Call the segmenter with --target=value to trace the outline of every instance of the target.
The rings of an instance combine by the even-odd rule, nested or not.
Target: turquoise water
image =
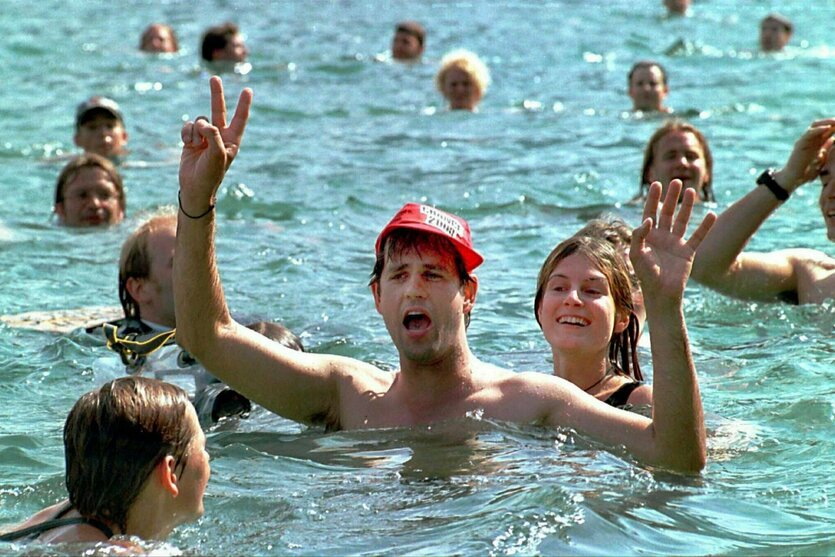
[[[487,261],[478,272],[481,288],[470,331],[471,347],[482,359],[514,369],[548,370],[551,363],[531,310],[538,266],[555,243],[601,212],[612,211],[636,223],[640,209],[622,204],[636,192],[643,145],[661,119],[632,117],[625,91],[626,71],[637,58],[659,58],[669,71],[672,91],[668,103],[706,132],[713,149],[718,210],[747,192],[761,168],[782,164],[794,140],[811,120],[831,115],[835,75],[832,2],[696,0],[691,18],[667,20],[657,0],[530,2],[150,2],[115,3],[48,0],[4,5],[0,61],[5,73],[0,105],[3,204],[0,208],[0,314],[116,304],[117,248],[145,211],[174,201],[181,121],[208,112],[208,74],[196,64],[199,35],[206,26],[231,18],[241,25],[252,53],[250,73],[224,76],[232,99],[244,85],[254,88],[255,102],[243,149],[219,195],[219,261],[229,303],[240,314],[284,321],[315,351],[337,352],[393,368],[397,358],[365,285],[373,262],[373,241],[383,224],[406,201],[426,201],[467,217]],[[691,284],[684,302],[710,430],[708,466],[698,479],[656,472],[570,433],[476,421],[412,430],[322,434],[262,412],[208,433],[213,470],[202,520],[179,528],[161,550],[197,555],[602,554],[835,554],[832,474],[835,385],[835,304],[803,308],[733,301]],[[97,342],[82,334],[58,335],[0,326],[0,523],[16,522],[64,495],[61,425],[77,396],[119,373],[119,365]],[[55,180],[61,165],[42,160],[72,151],[73,107],[92,93],[113,96],[124,109],[133,153],[125,170],[129,219],[111,231],[60,230],[49,217]],[[484,57],[494,77],[479,114],[446,113],[431,80],[443,51],[467,46]],[[834,253],[822,230],[815,184],[795,194],[752,241],[754,249],[806,246]],[[427,63],[405,67],[373,61],[388,45],[395,20],[420,19],[429,30]],[[795,21],[797,31],[787,55],[761,57],[756,52],[757,21],[775,7]],[[174,57],[148,57],[135,51],[141,29],[155,19],[175,26],[184,49]],[[23,553],[6,545],[0,552]]]

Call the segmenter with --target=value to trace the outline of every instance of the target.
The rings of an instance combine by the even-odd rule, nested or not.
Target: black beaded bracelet
[[[775,171],[772,169],[767,169],[759,176],[756,182],[759,185],[766,186],[779,201],[784,201],[788,199],[790,195],[788,191],[783,188],[775,179],[773,175]]]
[[[209,208],[204,212],[200,215],[196,216],[191,215],[185,211],[182,205],[181,196],[181,192],[178,191],[178,200],[179,210],[187,217],[191,219],[197,220],[207,215],[214,210],[215,206],[214,204],[210,204]]]

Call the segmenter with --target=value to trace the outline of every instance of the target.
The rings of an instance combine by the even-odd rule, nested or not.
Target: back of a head
[[[102,519],[115,523],[125,533],[128,513],[156,464],[167,455],[173,456],[177,462],[177,474],[181,473],[185,463],[185,455],[195,432],[187,414],[190,404],[187,394],[179,387],[154,379],[137,376],[124,376],[107,383],[98,389],[84,395],[75,403],[66,420],[64,430],[66,473],[66,485],[72,505],[83,517]]]
[[[305,350],[300,338],[290,329],[279,323],[267,321],[260,321],[247,325],[248,328],[274,341],[279,343],[288,348],[299,351],[304,352]]]
[[[131,278],[144,279],[150,276],[152,256],[149,249],[149,237],[158,230],[171,227],[176,230],[177,220],[176,213],[173,208],[167,207],[162,209],[139,225],[123,243],[120,254],[118,280],[118,294],[126,319],[141,319],[139,306],[127,290],[127,281]]]

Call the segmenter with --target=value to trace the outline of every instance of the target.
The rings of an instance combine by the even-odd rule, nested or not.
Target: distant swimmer
[[[419,23],[415,21],[402,21],[396,25],[394,35],[392,39],[391,52],[393,59],[402,62],[414,62],[419,61],[424,51],[426,32],[423,26]]]
[[[66,164],[59,174],[56,185],[53,211],[57,215],[60,225],[71,227],[91,227],[117,224],[123,220],[126,207],[125,193],[121,176],[112,162],[106,158],[92,153],[75,157]]]
[[[793,33],[793,25],[791,21],[783,15],[776,13],[770,13],[760,22],[760,33],[759,37],[760,47],[763,52],[781,52],[789,42]]]
[[[4,529],[0,541],[52,543],[108,543],[139,550],[127,537],[135,536],[143,540],[165,540],[176,526],[198,519],[204,512],[203,498],[210,475],[209,457],[205,447],[206,440],[184,391],[176,386],[143,377],[123,377],[109,382],[79,398],[67,416],[63,432],[68,499],[42,510],[18,526]],[[110,541],[115,535],[123,539]]]
[[[376,309],[380,313],[399,356],[399,371],[391,372],[352,358],[330,354],[298,352],[268,341],[234,321],[229,313],[215,259],[215,196],[233,159],[238,155],[252,101],[252,90],[244,89],[229,123],[221,79],[211,78],[211,118],[198,118],[183,125],[181,136],[184,143],[180,171],[180,207],[174,269],[174,287],[178,341],[208,367],[210,371],[262,406],[291,420],[338,430],[421,426],[478,414],[488,419],[552,427],[570,427],[611,447],[625,446],[637,459],[652,465],[690,473],[701,471],[706,459],[705,434],[700,393],[683,318],[682,296],[695,250],[716,217],[709,213],[688,240],[684,237],[696,193],[687,189],[677,210],[679,182],[674,183],[662,204],[660,184],[650,186],[642,225],[633,232],[631,259],[643,286],[654,295],[647,303],[648,320],[653,323],[653,363],[656,386],[653,419],[608,406],[564,379],[537,372],[513,372],[478,360],[469,348],[466,330],[475,304],[479,281],[473,272],[484,260],[474,247],[469,224],[459,216],[425,204],[406,203],[379,233],[375,245],[376,260],[369,285]]]
[[[672,111],[663,104],[669,93],[667,74],[666,70],[657,62],[649,60],[645,60],[634,63],[628,75],[628,93],[633,103],[633,111],[652,111],[668,113]]]
[[[110,159],[118,164],[120,158],[127,154],[128,133],[125,128],[123,115],[117,103],[110,98],[99,96],[94,96],[83,102],[77,107],[74,142],[79,147],[83,149],[85,153],[93,153]]]
[[[447,101],[450,110],[460,110],[475,111],[487,90],[490,82],[490,75],[487,67],[475,53],[462,49],[449,52],[442,58],[439,69],[435,77],[435,85]]]
[[[246,61],[249,51],[244,38],[236,24],[231,22],[226,23],[208,28],[204,33],[201,43],[201,56],[204,61],[214,63],[238,63]]]
[[[179,43],[175,31],[170,25],[162,23],[152,23],[146,27],[141,36],[139,48],[142,51],[152,53],[176,53],[179,49]]]
[[[663,4],[667,10],[668,15],[677,16],[682,16],[686,15],[688,11],[691,4],[691,0],[662,0]]]
[[[700,130],[691,124],[680,120],[670,120],[657,129],[647,142],[644,153],[639,192],[636,199],[643,199],[650,184],[656,181],[667,185],[675,179],[680,179],[686,189],[694,189],[697,194],[697,201],[715,201],[712,185],[713,171],[713,158],[706,138]]]
[[[799,137],[788,160],[781,170],[767,169],[760,175],[754,188],[720,215],[715,226],[698,250],[694,263],[692,275],[694,279],[725,294],[738,298],[808,304],[822,303],[835,297],[835,258],[817,250],[800,248],[790,248],[761,253],[743,251],[746,245],[767,218],[776,210],[801,186],[819,176],[821,185],[819,205],[828,239],[835,243],[835,150],[832,146],[835,129],[835,119],[817,120]]]

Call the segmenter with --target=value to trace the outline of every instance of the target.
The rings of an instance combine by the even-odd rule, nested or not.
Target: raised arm
[[[659,182],[651,184],[644,209],[644,221],[633,233],[630,257],[644,293],[648,322],[652,329],[651,346],[654,374],[652,420],[631,412],[613,408],[575,389],[554,419],[611,445],[624,445],[632,454],[645,463],[683,472],[697,472],[703,468],[706,460],[705,430],[701,399],[682,309],[683,296],[696,249],[715,221],[715,215],[709,212],[688,240],[684,238],[696,195],[694,190],[687,189],[676,215],[677,202],[682,186],[680,180],[672,180],[659,215],[656,215],[662,190]]]
[[[765,253],[743,252],[744,247],[762,224],[783,202],[767,187],[757,185],[754,189],[723,212],[699,249],[693,264],[692,277],[697,281],[728,295],[745,299],[773,300],[788,293],[792,298],[797,296],[799,266],[804,257],[801,250],[790,249]],[[813,122],[797,141],[785,166],[771,175],[777,185],[789,194],[818,175],[835,128],[835,118]]]
[[[198,359],[209,371],[264,407],[291,419],[309,423],[317,416],[334,416],[337,399],[336,371],[338,358],[296,352],[271,341],[233,321],[228,310],[216,264],[215,251],[215,196],[225,174],[238,152],[249,115],[253,92],[243,89],[232,121],[227,126],[227,114],[221,79],[213,76],[210,81],[212,122],[203,117],[186,123],[182,130],[183,148],[179,173],[180,189],[179,196],[180,204],[174,265],[174,287],[178,343]]]

